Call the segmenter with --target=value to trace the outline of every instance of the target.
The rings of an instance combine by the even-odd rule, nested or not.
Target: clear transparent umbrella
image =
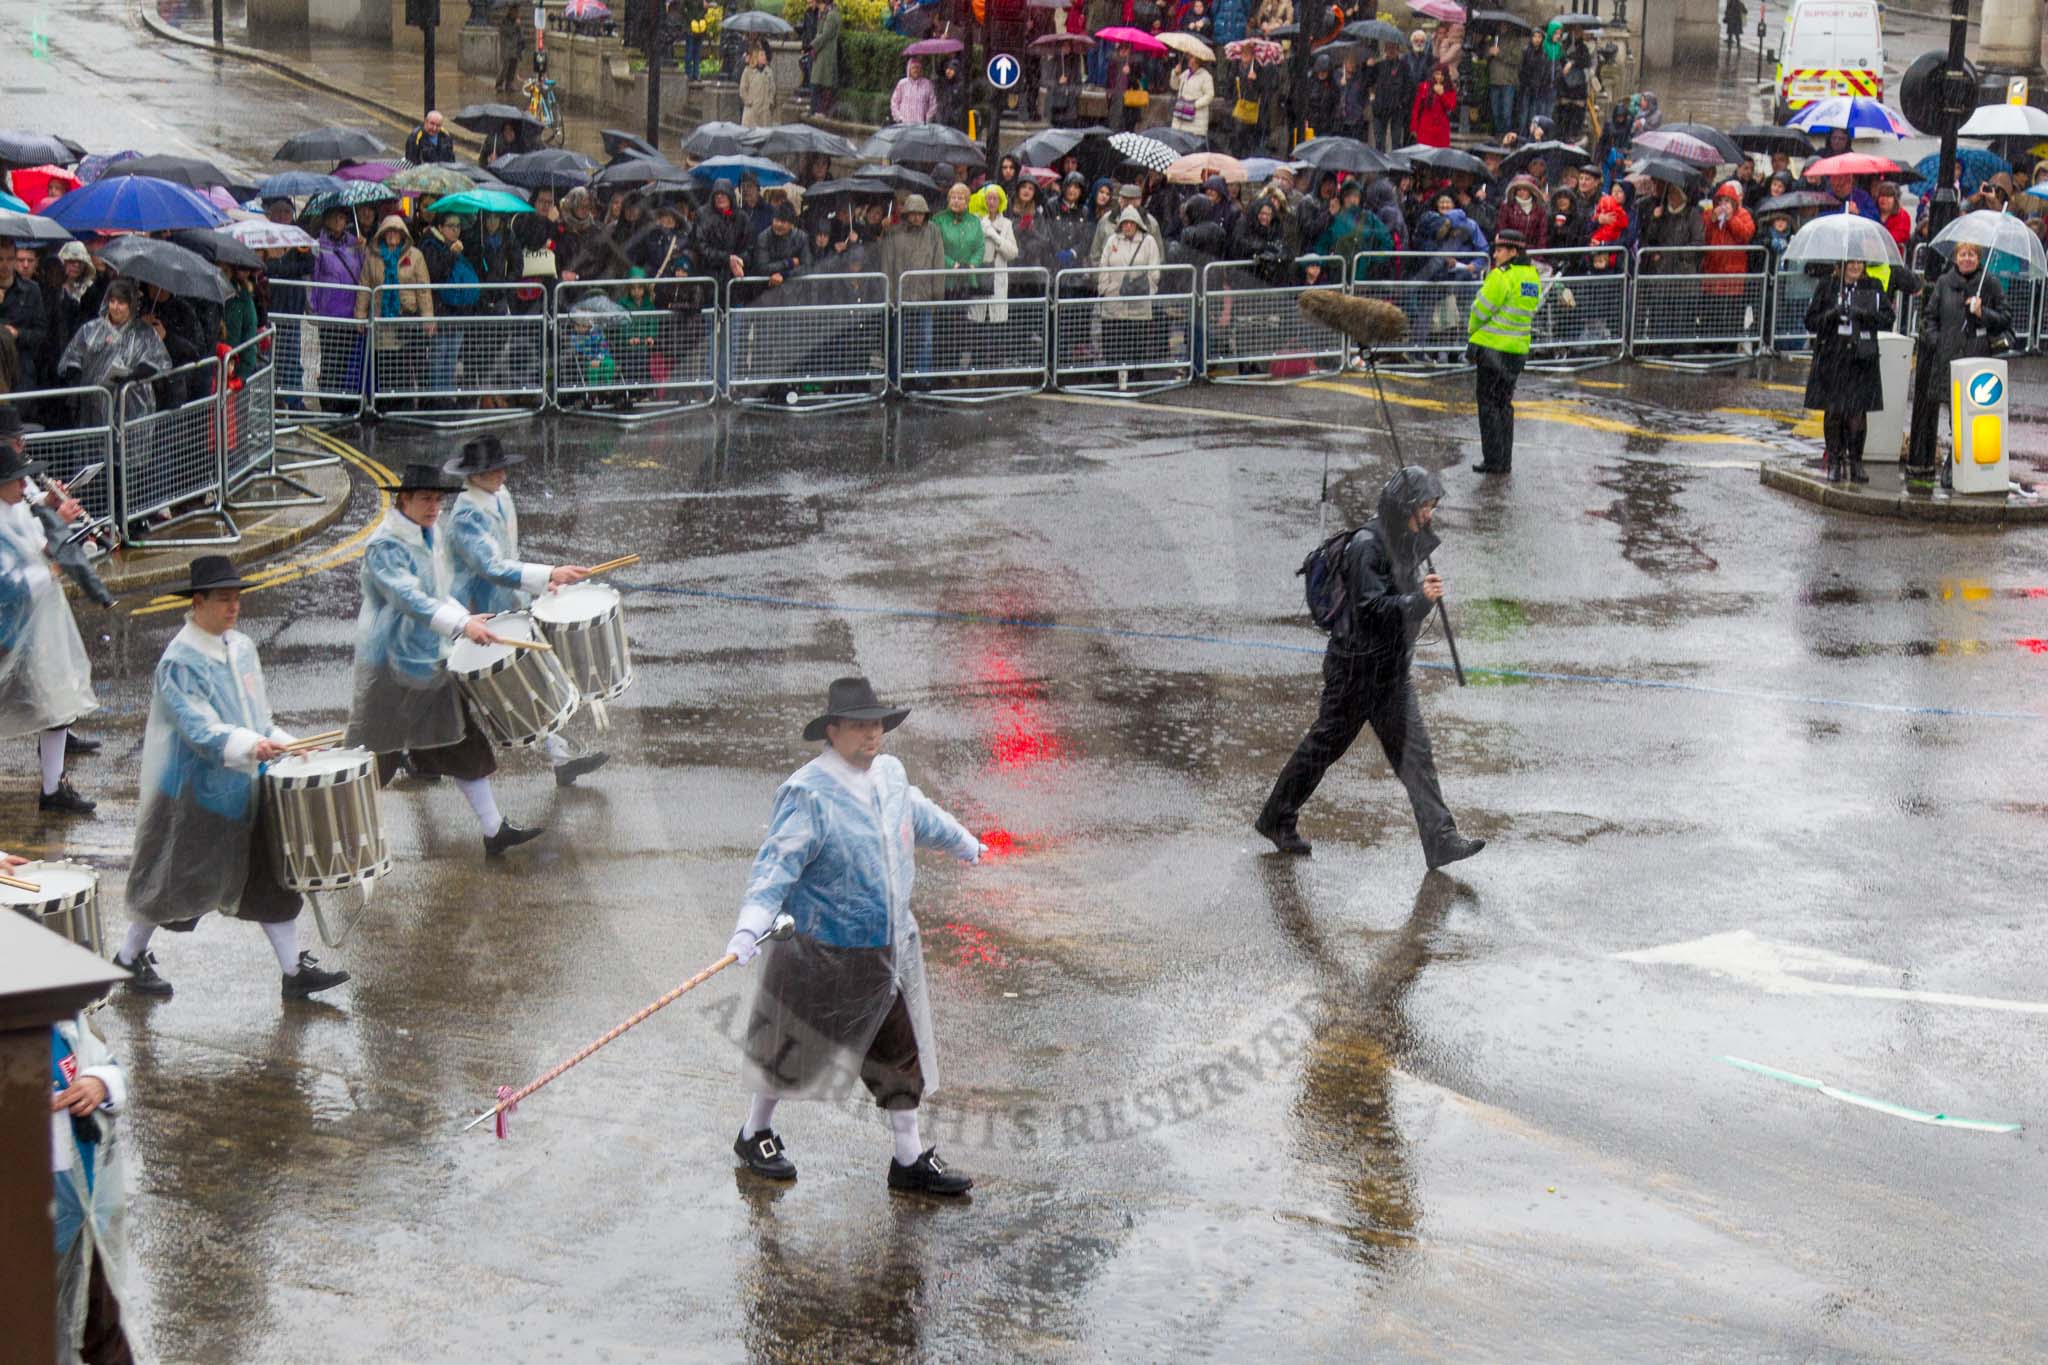
[[[2023,220],[2011,214],[1990,210],[1976,210],[1961,216],[1938,233],[1930,245],[1946,256],[1959,244],[1974,244],[1988,254],[2001,254],[2022,264],[2027,279],[2048,278],[2048,253]]]
[[[1890,233],[1882,224],[1872,219],[1844,212],[1815,218],[1795,233],[1782,258],[1788,267],[1810,263],[1838,263],[1849,261],[1896,266],[1904,265],[1902,254]]]

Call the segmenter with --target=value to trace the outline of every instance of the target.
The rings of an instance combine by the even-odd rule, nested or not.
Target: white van
[[[1884,55],[1880,6],[1876,0],[1794,0],[1781,35],[1777,73],[1778,121],[1813,102],[1836,95],[1884,98]]]

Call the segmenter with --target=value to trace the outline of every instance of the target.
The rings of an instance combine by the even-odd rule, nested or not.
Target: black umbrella
[[[227,303],[231,292],[215,266],[189,249],[164,240],[135,235],[124,235],[111,241],[102,249],[101,258],[120,274],[164,289],[172,294],[219,303]]]
[[[26,167],[50,164],[69,164],[74,160],[65,141],[55,136],[15,129],[0,130],[0,162]]]
[[[903,164],[932,164],[984,158],[985,150],[979,142],[952,126],[935,123],[916,123],[886,126],[871,136],[859,150],[859,156]]]
[[[1375,19],[1350,22],[1340,32],[1343,37],[1357,41],[1403,44],[1407,41],[1402,31],[1390,23]]]
[[[1642,174],[1659,181],[1689,189],[1699,183],[1702,176],[1698,167],[1666,158],[1651,158],[1631,167],[1631,174]]]
[[[892,193],[892,187],[872,178],[864,180],[858,177],[844,179],[835,179],[818,182],[805,190],[804,201],[806,208],[835,204],[842,199],[886,197]],[[934,182],[930,187],[935,193],[936,187]],[[915,173],[902,172],[907,175]]]
[[[1401,149],[1395,154],[1415,164],[1427,166],[1446,173],[1463,173],[1482,177],[1487,173],[1484,163],[1478,157],[1456,149],[1415,145]]]
[[[181,229],[168,233],[168,240],[217,265],[260,270],[265,263],[252,250],[233,237],[223,233],[207,229]]]
[[[1730,130],[1728,136],[1736,145],[1750,151],[1768,153],[1781,151],[1793,156],[1805,156],[1811,154],[1813,147],[1812,137],[1798,128],[1767,125],[1743,125]]]
[[[1325,136],[1311,139],[1298,145],[1294,154],[1297,159],[1320,171],[1366,174],[1380,174],[1392,168],[1383,154],[1359,140],[1341,136]]]
[[[1591,164],[1594,158],[1585,149],[1572,144],[1554,140],[1542,140],[1519,147],[1504,160],[1498,173],[1500,177],[1510,178],[1524,170],[1533,160],[1542,159],[1548,167],[1554,168],[1565,165]]]
[[[60,158],[57,164],[71,165],[86,158],[89,154],[86,148],[73,139],[57,134],[56,141],[64,147],[71,154],[66,158]]]
[[[656,147],[640,137],[626,131],[615,129],[604,129],[599,132],[606,156],[615,159],[625,156],[661,159],[662,155]]]
[[[222,186],[234,190],[238,186],[217,165],[203,159],[161,155],[134,158],[116,164],[103,171],[102,180],[125,176],[139,176],[166,181],[202,191],[213,186]]]
[[[930,177],[907,167],[896,165],[882,165],[862,168],[852,179],[854,183],[873,187],[881,192],[902,191],[936,194],[938,190],[937,182]]]
[[[753,10],[724,18],[720,25],[720,31],[726,33],[753,34],[774,37],[790,37],[796,30],[787,22],[779,17],[763,11]]]
[[[858,156],[855,146],[844,137],[804,123],[791,123],[753,130],[757,133],[753,154],[772,157],[776,156],[818,154],[830,157],[851,158]]]
[[[1697,122],[1667,122],[1661,125],[1660,130],[1690,136],[1715,148],[1722,158],[1721,164],[1733,165],[1738,164],[1747,158],[1747,154],[1739,144],[1725,132],[1709,125]]]
[[[1189,130],[1166,127],[1155,127],[1146,130],[1144,135],[1169,147],[1181,155],[1190,155],[1208,150],[1208,139]]]
[[[1505,10],[1473,10],[1471,17],[1472,24],[1490,24],[1511,27],[1526,31],[1535,27],[1530,21]]]
[[[586,185],[598,167],[591,158],[568,149],[547,149],[501,157],[488,168],[507,184],[533,189],[547,188],[563,190]]]
[[[714,120],[699,125],[681,143],[682,152],[695,158],[706,159],[714,157],[755,154],[759,139],[759,130],[728,122]]]
[[[337,127],[320,127],[297,133],[287,140],[274,155],[273,160],[293,162],[336,162],[352,158],[360,159],[375,157],[392,149],[370,134],[353,129]]]
[[[63,242],[73,240],[73,234],[51,219],[36,215],[4,210],[0,210],[0,238],[18,242]]]
[[[662,158],[631,157],[606,166],[590,178],[592,186],[633,187],[654,184],[663,184],[675,188],[685,188],[693,183],[687,172]]]
[[[466,162],[453,163],[437,163],[447,165],[457,173],[479,185],[492,186],[505,184],[496,174],[486,167]]]
[[[539,119],[524,110],[503,103],[483,103],[464,107],[454,115],[452,121],[464,129],[481,134],[488,134],[507,122],[522,123],[539,133],[544,126]]]
[[[1798,190],[1765,199],[1756,207],[1759,214],[1787,213],[1813,208],[1831,211],[1840,207],[1840,201],[1834,196],[1824,191],[1812,190]]]
[[[1050,167],[1072,152],[1088,137],[1108,138],[1114,130],[1099,125],[1086,128],[1051,128],[1029,137],[1012,149],[1010,154],[1016,157],[1022,165]]]

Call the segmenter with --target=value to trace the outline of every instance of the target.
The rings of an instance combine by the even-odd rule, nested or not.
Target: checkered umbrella
[[[1108,139],[1109,143],[1126,161],[1137,164],[1150,171],[1163,173],[1180,155],[1173,149],[1144,135],[1133,132],[1119,132]]]

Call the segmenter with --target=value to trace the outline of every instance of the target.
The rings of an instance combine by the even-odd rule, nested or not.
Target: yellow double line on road
[[[247,594],[291,583],[358,559],[391,504],[391,495],[380,487],[378,510],[369,522],[335,546],[314,554],[297,556],[248,572],[251,586],[243,591]],[[391,469],[350,445],[317,429],[302,426],[297,433],[369,476],[380,485],[397,482]],[[162,595],[130,611],[132,617],[186,609],[191,604],[185,596]]]
[[[1594,414],[1572,399],[1524,399],[1516,404],[1516,419],[1563,424],[1614,435],[1644,438],[1672,444],[1731,445],[1781,451],[1782,445],[1753,437],[1731,433],[1685,432],[1649,429],[1621,419]],[[1385,397],[1391,405],[1442,413],[1467,413],[1475,410],[1475,404],[1390,392]],[[1802,415],[1749,408],[1725,408],[1712,411],[1737,416],[1762,417],[1793,423],[1792,435],[1818,435],[1818,423]],[[1311,380],[1301,387],[1363,397],[1373,396],[1373,390],[1361,382],[1346,380]],[[1801,426],[1811,424],[1812,431],[1801,430]]]

